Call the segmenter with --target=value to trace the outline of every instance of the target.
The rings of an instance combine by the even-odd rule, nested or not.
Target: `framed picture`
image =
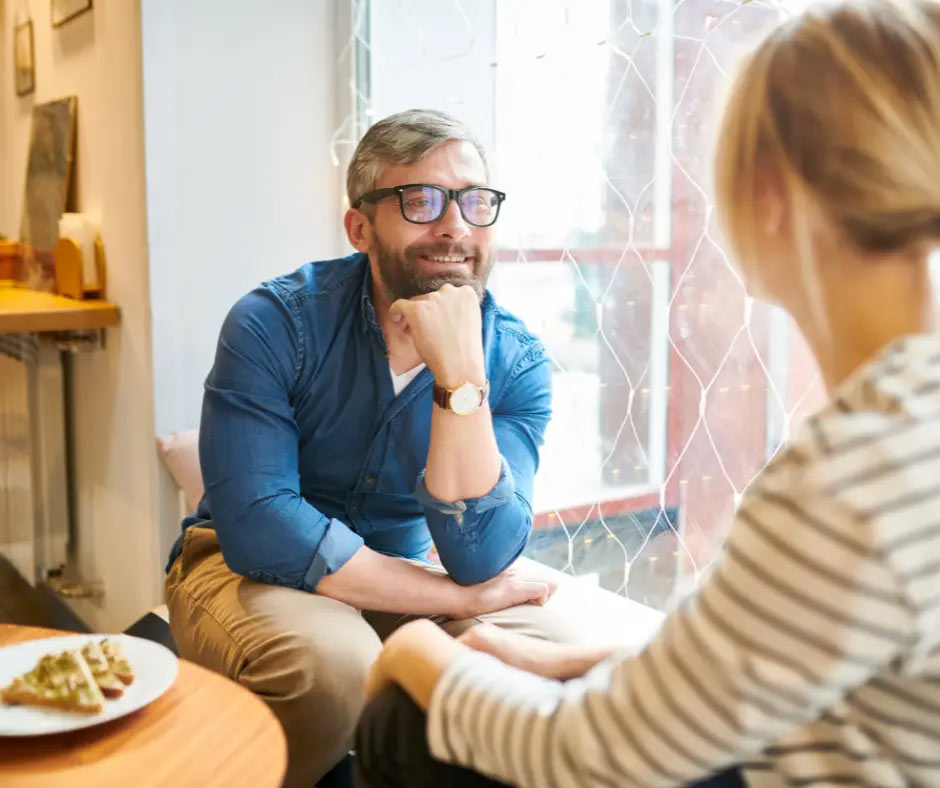
[[[77,16],[91,9],[93,0],[51,0],[51,18],[53,27],[58,27]]]
[[[34,259],[25,262],[24,281],[33,289],[55,291],[55,274],[53,252],[58,240],[58,222],[66,209],[73,173],[76,132],[77,98],[72,96],[32,107],[32,122],[20,232],[20,242],[34,247]]]
[[[33,25],[31,20],[14,27],[14,45],[13,49],[14,61],[14,77],[16,94],[21,97],[35,91],[35,73],[33,39]]]

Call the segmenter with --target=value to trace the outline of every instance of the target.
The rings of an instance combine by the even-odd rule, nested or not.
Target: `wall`
[[[212,361],[219,327],[233,301],[264,279],[292,270],[307,260],[331,256],[340,251],[338,230],[340,226],[339,173],[330,160],[330,139],[335,129],[335,17],[333,0],[283,0],[267,4],[241,1],[225,3],[224,12],[216,0],[142,0],[143,64],[156,404],[157,434],[198,426],[203,381]]]
[[[78,95],[78,130],[74,208],[99,216],[108,257],[109,297],[121,307],[121,325],[108,332],[106,350],[79,355],[75,364],[76,469],[79,537],[78,565],[83,574],[104,580],[107,591],[103,601],[76,603],[75,610],[96,630],[123,628],[160,598],[160,575],[155,512],[156,460],[153,443],[153,400],[142,112],[140,6],[138,0],[95,0],[94,9],[57,29],[51,28],[49,0],[7,0],[0,8],[0,29],[3,39],[0,80],[0,230],[15,238],[19,224],[32,105],[71,94]],[[13,24],[28,13],[33,19],[36,57],[36,93],[23,98],[15,97],[9,63]]]
[[[345,254],[341,236],[341,176],[331,160],[331,138],[337,128],[337,6],[348,14],[348,0],[282,0],[267,4],[239,0],[221,5],[215,0],[143,0],[143,66],[150,243],[156,433],[166,434],[199,426],[203,382],[213,359],[219,329],[226,312],[239,297],[265,279],[292,270],[307,261]],[[158,512],[161,550],[166,550],[179,533],[179,511],[173,483],[162,466],[158,472]]]

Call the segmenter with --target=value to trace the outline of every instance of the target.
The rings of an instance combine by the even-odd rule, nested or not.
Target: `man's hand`
[[[612,647],[588,647],[571,644],[561,644],[506,631],[486,623],[473,627],[458,638],[460,642],[476,650],[490,654],[508,665],[551,679],[565,680],[581,676],[614,651]]]
[[[406,332],[411,336],[417,354],[432,373],[440,387],[455,389],[467,381],[482,386],[486,378],[482,340],[482,319],[479,299],[475,290],[469,286],[456,287],[446,283],[437,291],[410,299],[401,299],[391,304],[390,317],[395,324],[404,324]]]
[[[466,597],[466,608],[461,618],[470,618],[514,606],[529,603],[544,605],[555,591],[557,586],[552,580],[527,578],[517,569],[510,567],[490,580],[474,585],[465,587]]]

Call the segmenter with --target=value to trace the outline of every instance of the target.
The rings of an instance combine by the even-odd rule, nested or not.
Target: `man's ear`
[[[362,253],[368,254],[371,247],[373,229],[371,221],[360,210],[349,208],[344,217],[344,226],[351,245],[358,251]]]

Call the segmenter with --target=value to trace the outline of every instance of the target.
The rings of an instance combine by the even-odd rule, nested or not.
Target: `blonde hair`
[[[768,171],[778,175],[790,198],[792,218],[803,266],[812,267],[809,226],[816,215],[863,251],[875,253],[899,251],[940,240],[940,5],[930,0],[849,0],[811,9],[773,31],[743,65],[725,110],[717,148],[715,179],[718,205],[727,237],[736,257],[753,259],[758,253],[758,202],[761,174]]]

